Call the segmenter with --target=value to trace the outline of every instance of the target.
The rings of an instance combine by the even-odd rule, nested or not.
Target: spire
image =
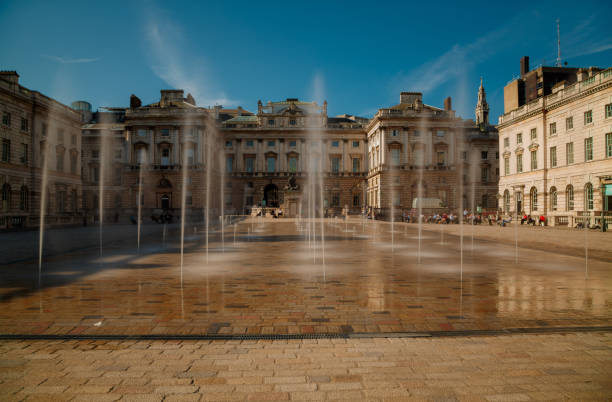
[[[476,120],[477,125],[482,126],[486,126],[490,123],[488,121],[489,107],[486,100],[486,95],[485,90],[483,85],[483,81],[482,76],[480,80],[480,85],[478,93],[478,100],[477,105],[475,110]]]

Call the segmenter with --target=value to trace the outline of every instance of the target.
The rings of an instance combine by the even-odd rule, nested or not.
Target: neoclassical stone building
[[[574,225],[581,216],[592,216],[595,221],[602,215],[609,215],[612,207],[612,69],[540,67],[529,72],[528,59],[521,62],[521,78],[509,83],[505,90],[506,113],[499,118],[499,151],[503,158],[499,189],[504,212],[511,215],[524,213],[549,216],[549,223],[555,225]],[[528,102],[528,93],[535,94]]]
[[[423,104],[421,93],[401,92],[400,103],[389,108],[380,109],[366,127],[368,171],[367,182],[367,204],[375,208],[388,209],[392,206],[397,210],[404,211],[418,207],[417,197],[427,199],[428,203],[420,203],[425,207],[432,207],[432,201],[446,211],[451,210],[458,211],[461,207],[473,210],[479,207],[485,210],[495,210],[498,174],[497,132],[488,122],[488,106],[484,89],[481,82],[476,110],[476,122],[459,118],[451,108],[451,99],[447,98],[443,109]]]
[[[280,208],[285,216],[306,215],[309,209],[334,215],[347,211],[356,215],[368,209],[387,217],[393,200],[397,211],[413,209],[417,196],[436,201],[440,209],[457,211],[460,207],[494,209],[498,169],[496,131],[488,122],[488,109],[484,89],[481,84],[476,111],[476,121],[460,119],[451,108],[450,98],[446,100],[444,109],[423,104],[421,93],[402,93],[398,105],[382,109],[371,119],[350,115],[328,116],[327,105],[291,98],[278,102],[257,103],[257,112],[220,107],[205,108],[197,106],[195,99],[181,90],[161,90],[159,102],[145,105],[133,94],[127,107],[105,107],[93,113],[88,102],[77,101],[69,108],[40,95],[55,111],[36,117],[44,107],[23,103],[21,110],[35,110],[25,130],[15,130],[13,125],[3,125],[3,139],[10,140],[10,165],[0,164],[1,179],[10,186],[2,216],[6,224],[9,215],[20,211],[15,188],[36,189],[40,168],[36,156],[26,157],[27,167],[15,165],[15,143],[30,144],[25,150],[37,155],[42,144],[52,149],[48,163],[50,175],[49,220],[51,224],[93,223],[101,217],[108,222],[134,220],[140,203],[144,219],[168,213],[175,219],[180,215],[184,193],[186,218],[192,222],[203,222],[207,205],[209,217],[216,219],[220,214],[244,214],[255,208]],[[15,108],[22,99],[13,94],[0,104],[4,109]],[[49,125],[40,129],[41,139],[28,134],[27,127],[39,126],[44,119]],[[26,225],[35,226],[38,207],[28,205],[29,215]],[[7,88],[11,86],[10,80],[3,80]]]
[[[0,111],[2,118],[0,125],[1,156],[0,161],[0,229],[13,229],[40,225],[41,186],[43,167],[48,171],[45,222],[50,225],[66,225],[80,223],[79,204],[81,193],[81,121],[76,111],[36,91],[26,88],[19,84],[19,75],[14,71],[1,71],[0,76]]]

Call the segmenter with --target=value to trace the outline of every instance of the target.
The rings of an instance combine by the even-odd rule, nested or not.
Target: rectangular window
[[[531,170],[537,170],[537,151],[531,151]]]
[[[58,144],[64,144],[64,130],[62,129],[58,129],[57,132],[57,140]]]
[[[504,146],[505,148],[509,147],[509,137],[505,137],[504,140]]]
[[[273,140],[269,140],[267,143],[268,147],[274,147],[275,145],[275,141]]]
[[[160,131],[160,135],[163,137],[169,137],[170,135],[170,130],[166,128],[167,129],[161,129]]]
[[[289,147],[294,148],[297,146],[297,141],[293,140],[289,142]]]
[[[607,133],[606,136],[606,157],[608,158],[612,157],[612,133]]]
[[[532,128],[530,131],[530,136],[531,140],[533,140],[537,138],[537,130],[536,128]]]
[[[226,172],[231,173],[233,170],[233,156],[227,156],[226,159]]]
[[[2,161],[5,162],[10,162],[10,140],[4,139],[2,141]]]
[[[353,141],[352,143],[352,147],[355,148],[359,148],[359,141]]]
[[[499,152],[496,152],[495,157],[496,160],[499,160]]]
[[[445,165],[445,153],[444,151],[441,151],[437,152],[437,164],[438,166],[442,166]]]
[[[28,144],[22,144],[22,157],[21,162],[25,165],[27,165],[28,161]]]
[[[516,139],[516,143],[518,144],[522,144],[522,133],[518,133]]]
[[[46,137],[47,133],[47,125],[46,123],[42,123],[41,126],[41,135],[42,137]]]
[[[592,110],[591,110],[584,112],[584,125],[586,125],[592,123]]]
[[[22,116],[21,121],[21,131],[28,132],[29,128],[29,122],[27,118],[23,118]]]
[[[229,140],[225,142],[225,147],[231,148],[232,146],[232,142],[233,141]]]
[[[77,137],[74,133],[71,137],[71,145],[75,146],[76,144],[77,146]]]
[[[252,140],[247,140],[246,142],[246,146],[250,148],[252,148],[254,145],[254,141]]]
[[[295,157],[289,157],[289,172],[293,173],[297,172],[297,158]]]
[[[504,175],[506,175],[506,176],[510,174],[510,169],[509,158],[504,158]]]
[[[269,119],[268,121],[268,125],[273,126],[275,125],[275,120],[273,119]]]
[[[487,160],[488,158],[488,152],[486,151],[481,151],[481,159],[483,160]]]
[[[56,154],[56,170],[62,172],[63,172],[64,168],[64,159],[65,159],[63,151]]]
[[[466,161],[467,159],[467,152],[465,151],[464,150],[461,154],[462,160]]]
[[[339,141],[335,140],[337,141],[332,141],[332,147],[336,147],[335,148],[339,147]]]
[[[161,154],[161,165],[166,166],[168,166],[170,163],[170,149],[168,148],[163,148]]]
[[[566,121],[566,130],[570,130],[573,129],[573,117],[569,116],[571,117],[567,117],[565,121]]]
[[[391,135],[393,137],[397,137],[398,135],[398,130],[392,130]]]
[[[391,149],[391,153],[392,165],[396,166],[400,164],[400,149],[396,148],[392,148],[394,149]]]
[[[484,183],[488,182],[489,172],[489,168],[487,167],[482,167],[481,170],[481,182]]]
[[[354,173],[358,173],[360,170],[360,159],[358,158],[353,158],[352,161],[352,170]],[[612,134],[609,134],[611,137],[612,140]]]
[[[594,138],[590,137],[584,140],[585,144],[585,161],[589,161],[593,160],[593,139]]]
[[[522,173],[523,169],[523,161],[522,154],[518,154],[520,155],[516,155],[517,173]]]
[[[332,157],[331,160],[331,167],[332,173],[339,173],[340,162],[340,158],[338,157]]]
[[[251,173],[254,171],[255,159],[256,158],[248,157],[246,159],[245,158],[246,172]]]
[[[268,173],[272,173],[275,172],[275,161],[276,161],[275,157],[268,157],[267,160],[267,171]]]
[[[70,170],[71,174],[77,174],[77,156],[73,154],[71,154],[70,161]]]
[[[291,119],[289,123],[293,126],[296,125],[296,121],[295,119]]]
[[[566,160],[568,165],[574,163],[574,157],[573,146],[573,142],[569,142],[571,143],[566,143]]]
[[[116,149],[115,152],[115,156],[114,154],[115,160],[121,160],[122,158],[122,150],[120,149]]]
[[[332,192],[331,202],[331,206],[334,207],[339,207],[340,205],[340,195],[338,192],[334,192],[333,194]]]
[[[551,136],[556,134],[556,122],[554,123],[550,123],[549,128],[549,135],[551,135]]]
[[[414,132],[414,137],[420,137],[420,131],[416,130]]]
[[[186,205],[192,205],[193,201],[193,197],[191,192],[186,192],[185,197],[186,197],[185,199]]]
[[[11,126],[11,114],[8,112],[3,112],[2,119],[2,124],[6,126]]]
[[[612,117],[612,103],[605,105],[605,118],[609,118]]]
[[[140,137],[145,137],[147,134],[147,130],[145,129],[138,129],[137,131],[137,135]]]
[[[359,207],[360,205],[360,195],[358,194],[353,194],[353,207]]]
[[[438,130],[436,133],[437,137],[444,137],[445,135],[445,131],[441,130]]]
[[[556,167],[557,165],[557,157],[556,146],[550,148],[550,166],[552,167]]]

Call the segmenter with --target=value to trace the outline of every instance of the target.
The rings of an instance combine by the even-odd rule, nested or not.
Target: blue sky
[[[425,103],[441,107],[446,96],[452,96],[454,109],[464,118],[472,118],[480,76],[484,77],[493,123],[503,110],[503,86],[518,74],[520,56],[529,55],[532,68],[539,64],[553,65],[556,57],[556,18],[561,20],[562,58],[571,66],[612,67],[612,1],[561,2],[475,2],[458,7],[455,2],[359,2],[223,1],[207,2],[103,1],[0,1],[0,69],[18,70],[21,84],[67,103],[77,99],[90,101],[95,106],[128,106],[130,94],[134,93],[146,103],[157,101],[161,88],[183,88],[194,95],[199,105],[241,106],[255,112],[257,100],[280,100],[290,97],[329,101],[329,115],[347,113],[370,116],[379,108],[398,103],[400,91],[423,91]]]

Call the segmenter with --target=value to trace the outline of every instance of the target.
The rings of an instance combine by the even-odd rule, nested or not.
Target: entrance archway
[[[263,200],[265,201],[265,206],[268,207],[278,207],[279,205],[278,192],[278,187],[270,182],[264,189],[264,196]]]

